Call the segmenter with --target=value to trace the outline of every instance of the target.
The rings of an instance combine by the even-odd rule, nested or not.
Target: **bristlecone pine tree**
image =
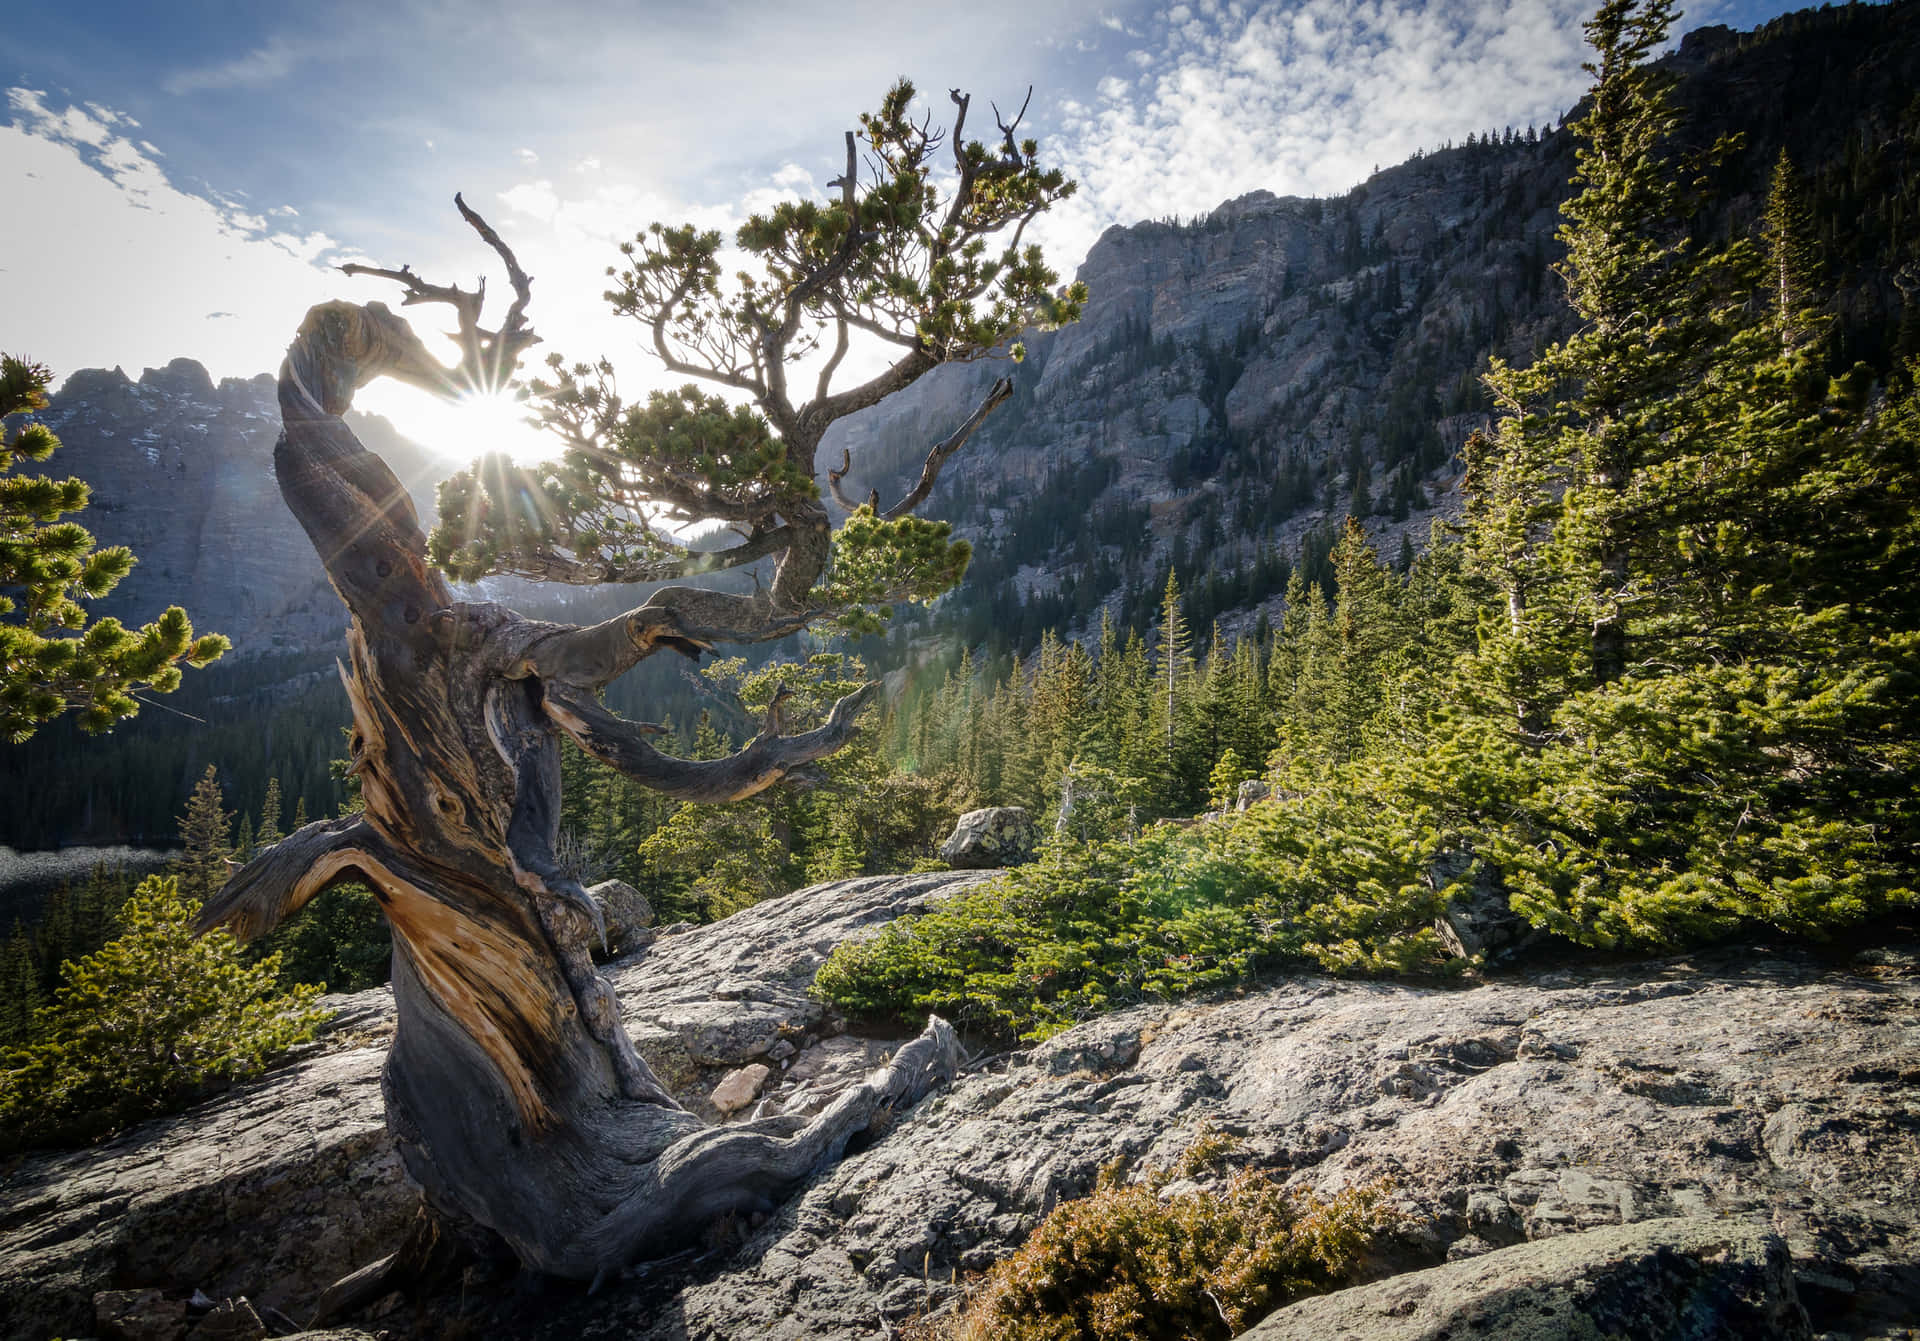
[[[393,932],[397,1028],[384,1074],[389,1127],[434,1216],[396,1261],[421,1262],[424,1239],[503,1242],[532,1269],[587,1280],[686,1241],[717,1216],[769,1207],[893,1105],[912,1101],[954,1068],[957,1045],[942,1021],[897,1051],[890,1065],[810,1121],[781,1117],[712,1129],[679,1106],[628,1041],[612,991],[588,958],[600,921],[594,902],[555,860],[562,738],[645,785],[687,802],[746,798],[846,743],[875,685],[845,696],[817,727],[789,734],[776,697],[760,734],[739,752],[712,761],[671,758],[651,745],[659,729],[611,714],[596,692],[647,656],[775,639],[826,619],[871,628],[895,601],[934,596],[957,580],[968,554],[943,526],[913,517],[947,460],[1012,388],[1007,378],[929,455],[919,482],[896,504],[845,497],[846,460],[827,476],[848,517],[837,530],[816,485],[816,448],[832,422],[877,403],[943,362],[1018,355],[1023,327],[1076,319],[1085,294],[1066,289],[1022,235],[1028,223],[1073,188],[1006,124],[990,146],[963,137],[970,101],[956,91],[950,132],[915,117],[904,81],[846,139],[845,169],[828,201],[791,201],[747,221],[735,240],[757,272],[730,282],[718,234],[655,225],[626,247],[610,298],[670,370],[730,389],[749,409],[686,389],[630,405],[617,394],[609,364],[551,360],[530,401],[566,449],[558,462],[526,470],[492,457],[442,487],[442,528],[429,540],[395,475],[341,421],[356,388],[385,375],[451,399],[500,387],[535,338],[525,319],[532,286],[507,244],[456,196],[461,213],[504,263],[515,297],[497,329],[481,328],[482,297],[399,270],[343,267],[402,284],[406,303],[447,303],[458,313],[462,362],[444,368],[384,304],[325,303],[307,314],[280,373],[279,484],[350,612],[351,769],[362,785],[364,812],[304,826],[255,858],[209,903],[201,922],[257,937],[341,879],[373,887]],[[457,602],[435,565],[462,579],[496,571],[567,582],[670,581],[765,560],[773,573],[749,595],[668,584],[631,612],[590,628],[535,622],[495,604]],[[892,355],[889,367],[836,390],[852,342],[865,336]],[[739,542],[717,552],[692,551],[674,538],[701,522],[728,526]],[[344,1281],[328,1312],[387,1286],[393,1266]]]
[[[181,681],[180,663],[200,668],[220,656],[231,644],[219,634],[197,636],[184,610],[171,606],[154,622],[132,631],[111,617],[89,623],[81,600],[103,598],[132,569],[136,558],[123,546],[95,550],[92,534],[65,517],[86,508],[90,492],[84,481],[15,474],[23,463],[45,461],[61,444],[46,425],[29,421],[0,448],[0,734],[15,744],[30,738],[40,726],[68,711],[76,712],[81,729],[97,733],[138,712],[137,691],[171,692]],[[44,408],[51,375],[47,367],[10,355],[0,355],[0,419]]]

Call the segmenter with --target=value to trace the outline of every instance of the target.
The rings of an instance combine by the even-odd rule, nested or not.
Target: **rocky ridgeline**
[[[773,1215],[587,1295],[575,1288],[472,1279],[467,1295],[425,1301],[423,1318],[478,1308],[481,1333],[573,1338],[588,1333],[657,1338],[859,1338],[955,1305],[966,1279],[1008,1253],[1060,1200],[1088,1193],[1103,1165],[1166,1165],[1205,1130],[1240,1137],[1245,1160],[1320,1191],[1387,1178],[1409,1229],[1376,1267],[1390,1278],[1275,1313],[1255,1336],[1475,1336],[1553,1309],[1552,1335],[1587,1319],[1664,1336],[1654,1302],[1678,1292],[1724,1314],[1720,1337],[1771,1318],[1782,1335],[1895,1336],[1920,1319],[1920,960],[1908,951],[1873,951],[1842,963],[1748,946],[1679,960],[1550,968],[1452,988],[1297,977],[1203,1001],[1134,1007],[1011,1055],[983,1058]],[[88,1151],[32,1157],[6,1174],[0,1226],[0,1313],[10,1337],[90,1333],[99,1292],[159,1289],[149,1302],[246,1296],[257,1310],[304,1319],[324,1285],[392,1249],[415,1203],[382,1129],[378,1074],[391,1006],[379,991],[345,999],[330,1039],[269,1078]],[[884,1056],[893,1041],[846,1029],[804,990],[830,948],[982,876],[872,878],[813,887],[699,929],[666,932],[607,966],[640,1047],[690,1104],[711,1114],[809,1110]],[[410,1306],[393,1297],[370,1326],[407,1332]],[[108,1314],[136,1296],[101,1295]],[[196,1315],[175,1308],[171,1336]]]
[[[1520,128],[1511,142],[1500,127],[1495,141],[1437,149],[1379,171],[1344,195],[1304,200],[1257,190],[1193,219],[1110,227],[1077,270],[1091,297],[1079,324],[1031,337],[1014,396],[947,467],[926,514],[949,519],[977,548],[961,601],[994,601],[1010,580],[1027,596],[1057,594],[1070,576],[1082,611],[1089,591],[1105,602],[1124,586],[1156,596],[1177,543],[1192,558],[1182,581],[1250,569],[1261,546],[1291,555],[1307,531],[1345,517],[1361,467],[1376,505],[1402,491],[1405,516],[1388,506],[1366,523],[1384,558],[1393,558],[1401,534],[1424,549],[1432,516],[1460,509],[1458,447],[1487,414],[1478,381],[1489,354],[1522,364],[1569,328],[1554,236],[1575,165],[1573,135],[1558,127]],[[1782,148],[1809,174],[1836,168],[1863,140],[1906,154],[1907,137],[1889,132],[1920,78],[1920,32],[1910,3],[1835,11],[1799,30],[1769,29],[1752,39],[1719,26],[1694,30],[1666,59],[1699,138],[1739,130],[1745,139],[1717,183],[1728,195],[1711,229],[1750,229]],[[834,465],[851,452],[850,496],[874,486],[889,499],[918,474],[927,449],[962,421],[1004,365],[948,365],[829,433],[821,458]],[[1850,334],[1899,320],[1904,253],[1830,258],[1835,311]]]
[[[61,438],[62,446],[43,469],[58,478],[79,477],[91,486],[91,502],[76,518],[104,545],[126,545],[139,560],[131,574],[93,611],[135,625],[152,620],[171,603],[184,606],[200,629],[226,633],[240,654],[337,644],[346,620],[315,555],[280,498],[271,460],[281,421],[273,376],[213,381],[202,364],[178,358],[133,380],[119,369],[73,372],[39,417]],[[349,416],[367,445],[381,451],[423,508],[430,507],[434,483],[448,467],[398,436],[385,421],[369,415]]]

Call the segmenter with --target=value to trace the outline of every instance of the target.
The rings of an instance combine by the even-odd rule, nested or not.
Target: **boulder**
[[[1269,798],[1272,794],[1272,787],[1264,781],[1257,779],[1249,779],[1241,782],[1238,787],[1234,808],[1236,812],[1244,812],[1258,802]]]
[[[974,810],[960,816],[953,832],[940,848],[940,857],[956,869],[975,870],[1001,868],[1020,864],[1031,859],[1038,840],[1038,832],[1030,814],[1023,806],[1000,806]]]
[[[1508,958],[1540,938],[1540,933],[1511,909],[1506,892],[1497,876],[1477,864],[1471,853],[1456,850],[1443,853],[1434,863],[1429,876],[1434,888],[1447,892],[1449,900],[1433,924],[1435,932],[1452,953],[1461,958],[1485,957],[1494,960]]]
[[[1685,1338],[1689,1341],[1745,1341],[1762,1337],[1786,1341],[1812,1341],[1813,1331],[1797,1293],[1788,1245],[1759,1218],[1666,1219],[1608,1227],[1534,1242],[1290,1304],[1241,1335],[1244,1341],[1541,1341],[1598,1341],[1609,1337]]]
[[[587,888],[587,892],[599,907],[604,921],[606,935],[605,954],[615,956],[638,947],[652,939],[652,928],[655,918],[650,903],[642,893],[621,880],[607,880]]]

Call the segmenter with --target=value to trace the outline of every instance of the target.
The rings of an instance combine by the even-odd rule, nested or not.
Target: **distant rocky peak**
[[[174,396],[205,400],[211,400],[214,395],[214,384],[206,368],[196,360],[180,357],[172,360],[160,369],[146,368],[138,382],[141,387]]]

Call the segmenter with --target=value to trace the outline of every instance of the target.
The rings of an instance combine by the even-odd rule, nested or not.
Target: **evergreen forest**
[[[1773,161],[1762,207],[1746,218],[1720,198],[1741,139],[1680,109],[1654,56],[1665,36],[1665,6],[1606,3],[1593,22],[1595,88],[1560,133],[1574,187],[1536,282],[1562,290],[1571,316],[1560,338],[1382,413],[1397,454],[1382,480],[1279,461],[1245,486],[1255,512],[1326,512],[1294,545],[1266,544],[1235,572],[1209,570],[1205,537],[1153,566],[1021,596],[1019,541],[981,548],[964,591],[878,635],[796,638],[698,668],[650,666],[609,691],[609,702],[666,724],[679,752],[714,759],[740,747],[778,694],[790,721],[810,726],[863,680],[886,674],[890,693],[814,784],[723,805],[672,803],[568,747],[561,857],[583,883],[618,877],[644,891],[663,921],[707,921],[815,881],[932,866],[957,814],[984,805],[1026,806],[1047,836],[1036,861],[834,956],[815,988],[848,1011],[909,1017],[933,1009],[1007,1038],[1037,1038],[1114,1005],[1230,983],[1279,967],[1446,975],[1472,963],[1434,929],[1442,909],[1468,890],[1497,890],[1538,939],[1607,950],[1691,945],[1753,932],[1822,940],[1912,917],[1920,858],[1920,423],[1915,300],[1882,294],[1863,312],[1858,273],[1876,237],[1904,249],[1914,226],[1912,180],[1886,181],[1884,136],[1806,174],[1784,148]],[[204,899],[227,868],[303,821],[357,805],[339,734],[345,707],[326,656],[287,654],[214,666],[170,697],[175,715],[121,744],[115,780],[60,781],[65,723],[10,749],[9,837],[29,837],[84,809],[93,828],[178,844],[178,894]],[[25,1045],[68,964],[112,941],[134,882],[104,870],[16,921],[5,946],[3,1041]],[[386,935],[370,894],[339,889],[253,954],[281,986],[363,987],[385,977]],[[1418,480],[1448,460],[1464,471],[1461,514],[1381,554],[1378,521],[1428,503]],[[1047,479],[1006,535],[1048,537],[1112,466],[1092,459]],[[1089,562],[1148,528],[1145,507],[1084,517]],[[1196,439],[1167,467],[1181,482],[1232,471],[1233,443]],[[1210,350],[1199,389],[1226,380],[1256,334],[1241,331]],[[1114,353],[1140,368],[1185,357],[1128,327]],[[1452,443],[1432,431],[1429,396],[1480,424]],[[1023,382],[998,432],[1020,422]],[[1280,615],[1222,621],[1264,603]]]

